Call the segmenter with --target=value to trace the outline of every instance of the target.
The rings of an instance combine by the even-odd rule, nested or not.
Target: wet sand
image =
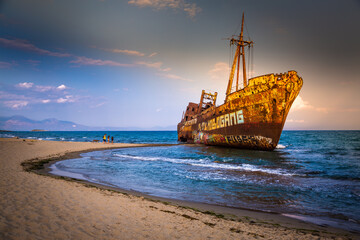
[[[43,141],[18,139],[0,139],[0,239],[320,239],[360,239],[359,235],[344,230],[311,224],[277,214],[265,213],[261,212],[166,199],[147,196],[140,193],[122,190],[59,177],[50,177],[43,169],[40,174],[25,171],[21,163],[31,160],[37,162],[47,159],[63,159],[78,156],[79,152],[108,148],[134,147],[147,146],[143,144],[115,144]]]

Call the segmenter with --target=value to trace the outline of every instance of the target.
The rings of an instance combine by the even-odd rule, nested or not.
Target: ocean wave
[[[287,176],[292,176],[296,174],[289,173],[281,169],[268,169],[255,166],[256,165],[244,164],[239,165],[225,164],[211,163],[209,164],[193,164],[191,165],[197,166],[208,167],[220,169],[236,170],[240,170],[250,172],[260,172],[270,174],[280,175]]]
[[[151,157],[139,156],[125,155],[116,153],[112,155],[122,158],[133,159],[144,161],[162,161],[174,163],[179,164],[187,164],[193,166],[208,168],[220,169],[227,170],[239,170],[249,172],[260,172],[268,174],[280,175],[285,176],[292,176],[296,174],[287,172],[281,169],[268,169],[248,164],[232,164],[220,163],[216,163],[208,159],[181,159],[161,157]]]
[[[284,149],[287,147],[285,145],[279,144],[276,146],[276,149]]]
[[[10,134],[0,134],[0,138],[12,138],[17,136]]]

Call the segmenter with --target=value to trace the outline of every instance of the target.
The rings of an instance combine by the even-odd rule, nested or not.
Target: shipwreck
[[[230,39],[230,44],[236,46],[227,87],[225,101],[222,105],[216,107],[217,92],[211,93],[203,90],[201,96],[199,103],[190,102],[187,107],[177,128],[179,141],[183,142],[251,149],[266,150],[271,150],[275,149],[279,141],[287,115],[295,99],[298,95],[303,84],[302,78],[298,76],[297,72],[292,70],[281,74],[268,74],[247,79],[245,55],[245,47],[252,48],[253,42],[244,40],[243,32],[244,26],[244,13],[242,19],[241,31],[239,35]],[[240,87],[239,80],[239,75],[242,67],[242,73],[243,83]],[[234,79],[236,73],[236,83]]]

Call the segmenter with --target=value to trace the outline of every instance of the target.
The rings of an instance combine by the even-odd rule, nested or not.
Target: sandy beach
[[[108,148],[137,147],[144,146],[140,144],[124,144],[120,143],[112,144],[95,143],[42,141],[23,139],[0,139],[0,160],[1,164],[0,175],[0,239],[360,239],[359,235],[342,230],[303,222],[276,214],[271,214],[209,206],[198,204],[183,204],[179,201],[169,201],[157,198],[149,198],[141,195],[97,187],[88,184],[25,171],[21,163],[31,160],[36,161],[61,157],[72,152],[87,151]]]

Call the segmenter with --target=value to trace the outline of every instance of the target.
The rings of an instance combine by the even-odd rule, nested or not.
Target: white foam
[[[284,149],[287,147],[281,144],[278,144],[276,147],[276,149]]]
[[[250,172],[261,172],[269,174],[281,175],[286,176],[293,176],[294,174],[285,171],[280,169],[269,169],[258,167],[254,165],[246,164],[235,164],[217,163],[213,162],[208,159],[197,159],[199,160],[191,159],[177,159],[161,157],[153,157],[135,156],[119,154],[115,153],[114,155],[122,158],[133,159],[144,161],[162,161],[180,164],[188,164],[194,166],[200,167],[220,169],[233,170],[240,170]]]
[[[61,170],[56,166],[58,164],[56,163],[50,166],[50,168],[51,169],[50,173],[55,175],[67,177],[78,179],[85,180],[90,180],[83,176],[83,174],[73,173]]]
[[[10,134],[9,134],[0,134],[0,137],[3,138],[13,138],[17,136]]]

